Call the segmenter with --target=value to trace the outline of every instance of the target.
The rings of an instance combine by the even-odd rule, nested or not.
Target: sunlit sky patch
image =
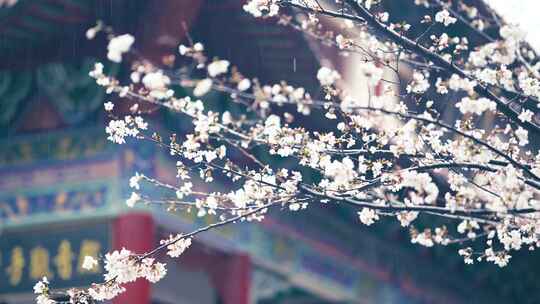
[[[534,46],[536,50],[540,50],[540,19],[538,16],[538,12],[540,8],[540,0],[488,0],[487,2],[503,16],[506,21],[517,24],[527,32],[527,40]]]

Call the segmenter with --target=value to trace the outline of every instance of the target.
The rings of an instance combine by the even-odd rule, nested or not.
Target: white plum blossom
[[[486,111],[492,111],[496,110],[496,103],[486,98],[472,99],[468,97],[463,97],[460,102],[456,103],[456,107],[460,110],[461,113],[466,114],[470,114],[468,113],[479,115]]]
[[[126,142],[125,139],[127,137],[136,137],[140,134],[140,130],[143,130],[147,129],[147,124],[142,117],[138,116],[134,118],[135,117],[129,116],[125,116],[123,120],[111,120],[105,130],[108,135],[107,139],[113,142],[118,144],[122,144]]]
[[[124,35],[117,36],[111,39],[109,42],[107,49],[108,50],[107,57],[110,60],[118,63],[122,61],[123,54],[129,51],[131,47],[135,40],[133,36],[129,34],[122,34]]]
[[[359,3],[363,3],[363,4],[367,9],[371,9],[372,5],[376,2],[373,0],[358,0]]]
[[[485,83],[495,85],[493,84],[497,84],[498,80],[497,79],[497,71],[492,69],[486,68],[483,69],[478,71],[477,70],[476,76],[479,80]]]
[[[518,74],[518,79],[519,85],[525,95],[531,96],[540,97],[540,82],[537,78],[533,77],[529,77],[528,73],[523,72]]]
[[[182,44],[180,45],[179,46],[178,50],[181,55],[186,55],[190,49],[190,48]]]
[[[85,33],[87,39],[90,40],[94,39],[97,33],[97,30],[94,28],[90,28],[86,31],[86,35]]]
[[[361,222],[366,225],[369,226],[376,222],[378,219],[379,221],[379,217],[375,210],[368,208],[364,207],[358,214]]]
[[[401,183],[399,184],[399,188],[408,187],[413,188],[417,193],[413,195],[412,199],[415,204],[431,204],[435,202],[439,193],[439,190],[437,186],[433,181],[429,174],[425,173],[419,173],[415,171],[409,170],[404,170],[400,175],[402,179]],[[422,194],[420,196],[417,194]]]
[[[204,45],[202,43],[198,42],[193,45],[193,50],[197,52],[202,52],[204,49]]]
[[[461,256],[463,256],[465,264],[473,264],[474,262],[474,260],[472,258],[472,251],[470,247],[466,248],[463,248],[458,250],[458,254]]]
[[[470,80],[466,78],[462,78],[460,77],[456,74],[452,74],[452,75],[448,81],[448,86],[451,90],[456,91],[462,90],[468,92],[468,93],[472,93],[477,84],[478,83],[474,80]]]
[[[43,294],[48,292],[48,288],[49,282],[47,278],[48,277],[43,277],[42,280],[38,281],[34,286],[33,289],[35,294]]]
[[[209,208],[210,209],[217,209],[218,207],[218,200],[213,196],[209,196],[206,198],[205,205],[205,206]]]
[[[93,284],[91,288],[88,289],[88,293],[93,300],[100,301],[104,301],[111,300],[117,296],[125,291],[125,288],[120,285],[121,284],[113,283],[108,285],[102,284]]]
[[[239,91],[244,91],[248,90],[251,86],[251,82],[250,79],[246,78],[244,78],[238,83],[237,87]]]
[[[89,72],[89,76],[96,79],[105,75],[103,73],[104,69],[104,65],[102,63],[98,62],[94,64],[94,68],[93,70]]]
[[[327,67],[322,67],[318,70],[317,75],[317,79],[319,80],[320,84],[324,86],[328,86],[332,85],[338,80],[341,78],[340,74],[336,71]]]
[[[191,245],[192,241],[193,240],[189,237],[185,237],[180,234],[176,234],[178,235],[170,235],[168,239],[161,240],[160,243],[162,245],[167,245],[167,255],[174,258],[178,257]]]
[[[520,126],[515,132],[515,134],[519,141],[519,146],[524,146],[528,144],[529,143],[528,136],[528,131],[524,129]]]
[[[179,199],[183,199],[186,196],[191,194],[193,184],[190,182],[185,182],[175,193],[177,198]]]
[[[485,251],[486,260],[488,261],[492,261],[492,262],[500,267],[505,267],[508,263],[511,257],[511,255],[509,255],[503,252],[499,252],[499,253],[494,252],[492,248],[487,248]]]
[[[402,227],[407,227],[417,218],[418,214],[418,212],[413,212],[415,211],[411,212],[401,212],[397,214],[397,219],[399,220]]]
[[[182,44],[180,46],[179,44],[178,50],[181,56],[182,55],[187,55],[188,53],[195,52],[201,52],[204,50],[204,46],[202,43],[198,42],[191,47],[186,46]]]
[[[106,133],[109,134],[108,139],[113,142],[120,144],[125,143],[125,136],[135,136],[139,133],[137,129],[130,129],[126,124],[124,120],[111,120],[106,128]]]
[[[518,119],[523,122],[531,122],[532,118],[534,114],[533,112],[527,109],[525,110],[524,110],[519,114]]]
[[[432,238],[430,233],[428,231],[424,231],[424,232],[419,233],[411,239],[412,244],[413,243],[417,243],[423,246],[427,247],[431,247],[435,244]]]
[[[109,300],[125,290],[120,284],[132,282],[139,278],[144,278],[153,283],[157,282],[165,276],[166,272],[165,264],[157,262],[152,258],[147,257],[141,260],[138,256],[123,247],[121,250],[116,250],[105,255],[104,268],[106,272],[104,276],[105,280],[112,283],[106,284],[95,284],[90,288],[89,293],[91,297],[98,301]]]
[[[104,107],[105,111],[108,111],[109,112],[113,110],[114,106],[114,104],[113,103],[109,101],[109,102],[104,103]]]
[[[407,92],[412,93],[420,94],[425,92],[426,91],[427,91],[430,86],[430,85],[428,81],[423,73],[418,72],[414,71],[412,80],[407,87]]]
[[[170,84],[170,79],[168,76],[164,75],[162,71],[156,71],[158,72],[148,73],[143,77],[142,82],[146,88],[150,91],[150,96],[159,99],[164,99],[172,96],[173,91],[168,88]]]
[[[104,267],[106,271],[105,280],[109,280],[114,278],[117,283],[121,284],[135,281],[138,277],[137,273],[138,273],[136,265],[137,259],[133,256],[132,252],[124,248],[123,249],[114,251],[105,255]]]
[[[137,202],[141,200],[141,198],[139,194],[135,192],[132,192],[130,197],[126,200],[126,205],[131,208],[133,208]]]
[[[510,250],[511,249],[516,250],[520,250],[524,241],[521,232],[518,230],[514,230],[508,231],[500,230],[498,231],[499,239],[504,246],[506,250]]]
[[[477,234],[473,231],[480,229],[480,227],[476,221],[463,220],[457,227],[457,231],[461,234],[463,234],[467,233],[468,238],[475,238]]]
[[[225,60],[217,60],[210,63],[207,67],[208,75],[211,77],[215,77],[222,74],[227,73],[229,65],[230,65],[229,61]]]
[[[56,304],[57,302],[51,299],[45,295],[41,294],[36,297],[36,303],[39,304]]]
[[[237,208],[245,208],[247,205],[251,200],[247,194],[244,190],[245,189],[239,189],[239,190],[232,192],[228,195],[229,198]]]
[[[140,187],[139,182],[143,179],[144,175],[140,174],[137,172],[130,178],[129,183],[130,188],[137,189],[135,190],[140,190]]]
[[[138,268],[138,277],[142,277],[152,283],[156,283],[165,277],[167,270],[164,263],[156,262],[152,257],[143,259]]]
[[[354,163],[350,158],[346,157],[341,161],[335,160],[324,165],[323,166],[325,175],[331,178],[335,187],[346,187],[357,175],[354,169]]]
[[[206,94],[211,90],[213,83],[211,79],[209,78],[208,78],[198,81],[193,91],[193,95],[198,97],[202,96]]]
[[[289,205],[289,210],[293,211],[297,211],[301,209],[302,208],[302,204],[297,203],[293,203]]]
[[[251,14],[255,17],[261,17],[265,16],[270,17],[277,15],[279,10],[279,6],[277,4],[277,0],[250,0],[247,4],[243,5],[243,10]]]
[[[94,269],[97,265],[98,267],[98,260],[91,256],[85,256],[83,261],[82,265],[81,265],[83,269],[90,270]]]
[[[451,16],[449,12],[445,9],[442,10],[436,13],[435,17],[435,21],[444,24],[444,26],[448,26],[456,22],[457,20],[456,18],[452,17]]]

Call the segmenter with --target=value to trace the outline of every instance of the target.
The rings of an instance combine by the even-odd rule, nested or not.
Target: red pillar
[[[117,250],[124,248],[128,249],[136,253],[143,253],[152,249],[154,245],[155,225],[151,215],[144,213],[132,213],[119,216],[115,221],[113,227],[113,248]],[[142,278],[136,281],[125,285],[126,292],[116,297],[113,301],[114,304],[150,304],[151,296],[150,283]]]
[[[210,270],[214,275],[214,284],[222,301],[223,304],[248,304],[250,300],[251,270],[251,263],[248,255],[237,255],[235,254],[230,256],[220,265],[222,267],[214,267]]]

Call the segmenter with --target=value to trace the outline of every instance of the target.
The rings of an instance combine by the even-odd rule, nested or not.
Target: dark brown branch
[[[473,136],[468,134],[442,122],[429,119],[415,115],[411,115],[403,113],[390,111],[382,109],[370,107],[353,107],[356,109],[361,109],[389,114],[404,118],[411,119],[430,124],[434,124],[438,126],[453,132],[461,136],[469,139],[475,143],[483,146],[494,153],[500,156],[506,160],[515,167],[519,168],[536,180],[540,180],[540,178],[531,171],[528,166],[522,164],[514,159],[508,155],[502,152],[491,145]]]
[[[384,212],[403,212],[408,211],[427,212],[431,212],[441,216],[449,215],[458,216],[472,217],[485,215],[510,214],[526,214],[535,213],[540,211],[534,208],[512,209],[508,210],[505,212],[500,212],[484,209],[458,209],[454,210],[444,207],[426,205],[404,206],[398,206],[384,205],[363,201],[357,200],[351,197],[346,197],[329,194],[328,192],[321,192],[310,187],[303,185],[299,188],[304,192],[320,198],[344,203],[358,207],[365,207]],[[484,218],[478,218],[484,220]]]

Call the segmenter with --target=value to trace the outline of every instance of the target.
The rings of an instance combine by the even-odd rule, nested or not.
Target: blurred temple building
[[[190,37],[203,42],[211,55],[229,60],[248,76],[257,77],[265,84],[285,80],[294,85],[302,85],[315,94],[320,93],[314,76],[322,59],[332,59],[332,55],[298,32],[269,20],[257,20],[242,11],[242,0],[19,0],[14,6],[0,8],[0,303],[20,304],[33,302],[32,286],[46,275],[54,288],[82,287],[102,280],[102,268],[90,273],[81,267],[84,255],[99,257],[112,250],[124,247],[139,252],[150,250],[171,233],[188,232],[208,224],[213,218],[198,218],[194,212],[167,213],[163,208],[127,208],[125,201],[129,194],[128,179],[138,171],[165,181],[175,182],[175,162],[166,152],[137,142],[117,146],[106,140],[103,103],[111,98],[87,76],[96,61],[106,62],[106,39],[102,36],[88,42],[84,32],[99,19],[114,27],[117,33],[133,33],[141,56],[160,63],[164,55],[177,53],[176,48]],[[314,207],[293,215],[275,209],[262,224],[241,223],[202,233],[182,257],[173,260],[162,256],[169,266],[166,278],[155,286],[142,279],[127,286],[127,292],[114,300],[115,304],[221,304],[426,303],[506,303],[521,290],[497,285],[498,269],[484,267],[476,272],[468,270],[457,255],[457,248],[427,249],[411,245],[406,231],[396,222],[368,228],[359,223],[355,210],[344,207]],[[159,111],[150,119],[165,132],[171,130],[180,133],[184,125],[173,115]],[[394,1],[389,10],[410,19],[422,15],[410,1]],[[106,63],[106,71],[122,80],[128,79],[128,63],[116,64]],[[515,271],[520,280],[537,281],[526,272]],[[209,102],[223,102],[227,97],[214,92]],[[514,278],[514,272],[505,273],[503,278]],[[527,264],[516,262],[518,268],[527,269]]]

